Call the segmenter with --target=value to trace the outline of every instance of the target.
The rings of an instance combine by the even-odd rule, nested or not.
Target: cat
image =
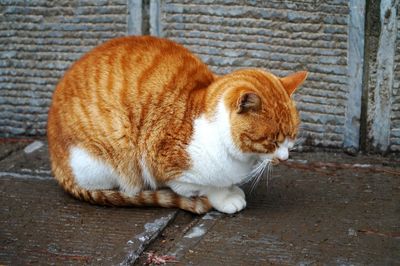
[[[246,207],[245,194],[238,185],[250,179],[253,170],[274,160],[287,160],[288,150],[293,146],[299,126],[299,116],[291,96],[296,89],[307,78],[307,72],[303,71],[281,78],[260,69],[243,69],[221,76],[214,75],[204,63],[183,46],[166,39],[147,36],[129,36],[110,40],[88,52],[70,67],[56,86],[49,111],[47,133],[53,175],[62,187],[76,198],[96,204],[122,206],[151,206],[176,207],[195,213],[204,213],[213,208],[224,213],[236,213]]]

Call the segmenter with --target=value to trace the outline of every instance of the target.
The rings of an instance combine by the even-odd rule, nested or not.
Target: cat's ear
[[[241,94],[237,102],[237,113],[244,113],[253,110],[253,111],[257,111],[261,109],[261,101],[260,97],[256,94],[252,92],[247,92],[242,94]]]
[[[308,72],[306,71],[300,71],[279,79],[289,96],[291,96],[296,89],[297,88],[304,82],[308,75]]]

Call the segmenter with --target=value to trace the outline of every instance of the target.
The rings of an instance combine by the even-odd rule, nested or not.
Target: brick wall
[[[53,90],[57,82],[65,70],[86,51],[105,40],[126,34],[126,27],[127,9],[125,0],[112,0],[108,1],[100,0],[93,1],[87,0],[56,0],[50,1],[44,0],[22,1],[12,0],[14,1],[0,1],[0,137],[44,135],[48,108]]]

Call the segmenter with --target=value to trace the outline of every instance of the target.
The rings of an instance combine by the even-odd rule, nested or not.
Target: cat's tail
[[[77,198],[81,200],[87,201],[93,204],[111,206],[157,206],[169,208],[179,208],[194,213],[200,214],[208,212],[212,207],[206,197],[195,197],[189,198],[181,196],[168,189],[154,190],[156,191],[148,190],[142,191],[132,197],[118,190],[87,190],[75,185],[71,186],[63,186],[65,190]]]

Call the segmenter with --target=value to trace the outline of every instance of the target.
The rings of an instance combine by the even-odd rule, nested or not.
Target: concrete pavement
[[[52,178],[47,153],[47,145],[42,142],[36,142],[24,149],[21,144],[1,144],[2,152],[15,151],[0,161],[0,205],[2,206],[0,214],[0,237],[1,241],[0,258],[0,264],[13,265],[22,265],[33,264],[44,265],[48,264],[61,265],[81,265],[85,264],[96,265],[132,264],[145,248],[163,229],[176,216],[177,210],[143,208],[139,210],[128,208],[118,208],[95,206],[75,200],[65,193]]]
[[[203,216],[197,216],[181,211],[157,208],[115,208],[95,206],[73,199],[61,190],[52,178],[49,169],[46,143],[42,146],[38,142],[28,147],[22,143],[0,143],[0,203],[2,207],[0,213],[0,264],[13,265],[31,264],[86,265],[145,264],[171,258],[179,265],[317,265],[321,264],[338,265],[400,265],[400,161],[396,157],[364,156],[353,157],[338,153],[298,153],[287,164],[275,166],[268,187],[263,179],[253,192],[246,188],[248,207],[236,215],[225,215],[214,211]]]

